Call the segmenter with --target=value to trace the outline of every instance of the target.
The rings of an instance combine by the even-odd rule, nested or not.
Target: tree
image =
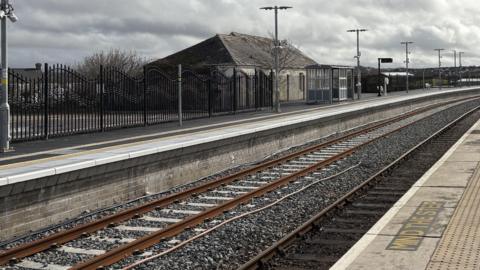
[[[141,74],[144,65],[150,61],[148,59],[138,55],[136,51],[125,51],[118,49],[111,49],[106,52],[104,51],[96,52],[93,54],[84,58],[83,61],[76,65],[76,70],[82,74],[88,77],[93,78],[97,76],[99,72],[100,65],[103,65],[105,67],[113,67],[126,74],[135,77]]]
[[[287,68],[293,65],[297,57],[302,54],[297,46],[294,45],[291,41],[287,40],[278,40],[279,46],[277,47],[278,53],[278,63],[279,73],[280,73]],[[270,55],[271,62],[266,64],[272,69],[276,68],[275,67],[274,63],[275,61],[275,37],[273,33],[269,33],[270,40],[269,42],[269,46],[265,48]]]

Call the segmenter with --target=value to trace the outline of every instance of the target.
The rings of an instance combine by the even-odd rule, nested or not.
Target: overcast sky
[[[399,42],[407,40],[416,42],[411,46],[411,67],[438,66],[438,57],[433,48],[445,48],[442,66],[453,66],[453,49],[465,52],[462,61],[463,66],[479,64],[480,56],[477,52],[480,46],[480,0],[298,0],[292,1],[232,0],[12,0],[19,21],[15,24],[9,23],[9,55],[10,67],[29,67],[38,62],[61,63],[71,64],[94,52],[114,48],[137,51],[141,55],[150,59],[158,59],[199,42],[218,33],[229,33],[233,31],[254,35],[269,36],[274,30],[274,16],[272,11],[258,10],[263,5],[289,5],[295,8],[279,12],[279,38],[291,41],[310,57],[322,64],[355,65],[356,35],[345,31],[351,28],[366,28],[370,31],[361,34],[360,43],[362,54],[361,60],[363,65],[376,66],[377,57],[394,57],[394,62],[391,67],[404,66],[405,50]]]

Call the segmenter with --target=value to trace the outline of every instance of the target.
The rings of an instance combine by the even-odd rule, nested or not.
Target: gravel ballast
[[[367,146],[342,162],[335,168],[337,172],[360,163],[361,165],[333,179],[321,182],[305,191],[261,212],[230,223],[207,235],[173,252],[139,266],[135,269],[235,269],[288,233],[356,186],[380,169],[394,160],[406,151],[468,110],[480,104],[477,100],[463,105],[459,105],[434,115],[400,131]],[[112,266],[114,268],[127,265],[140,258],[132,257]],[[332,171],[324,175],[330,175],[336,173]]]
[[[469,109],[480,104],[477,100],[468,104],[456,106],[434,115],[398,132],[369,145],[345,159],[336,163],[334,167],[320,171],[309,177],[297,181],[259,198],[254,199],[248,204],[240,206],[205,224],[200,225],[177,236],[174,240],[185,240],[199,233],[193,229],[208,229],[223,221],[268,204],[307,185],[312,182],[338,173],[348,169],[352,169],[334,178],[320,182],[304,191],[291,197],[272,207],[228,224],[209,234],[175,251],[138,267],[138,269],[235,269],[285,235],[356,186],[382,167],[395,159],[407,150]],[[78,220],[55,229],[59,230],[127,208],[145,201],[153,200],[217,177],[217,174],[192,184],[174,189],[168,192],[151,196]],[[51,260],[57,255],[62,257],[64,252],[53,250],[32,256],[36,261],[47,261],[63,264],[69,260],[68,265],[91,256],[79,255],[74,259],[75,254],[70,254],[66,257]],[[147,251],[155,253],[174,246],[176,242],[171,239],[167,239]],[[66,245],[74,247],[91,247],[92,240],[81,238]],[[119,268],[144,257],[144,254],[129,258],[111,267]],[[121,238],[133,238],[145,235],[145,232],[122,231]],[[95,248],[108,249],[121,243],[101,242]],[[109,237],[111,231],[118,231],[112,227],[101,231],[100,235]],[[144,225],[145,221],[131,220],[125,223],[131,227],[140,222]],[[218,174],[223,175],[250,166],[246,165]],[[151,222],[151,227],[164,227],[168,225]],[[36,234],[21,240],[25,241],[42,235],[41,234]],[[171,213],[171,218],[181,218],[185,216]],[[180,205],[174,205],[173,209],[185,209]],[[17,245],[18,241],[9,245]],[[212,203],[211,200],[204,203]]]

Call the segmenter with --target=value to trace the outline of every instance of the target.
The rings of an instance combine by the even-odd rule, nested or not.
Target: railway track
[[[13,268],[54,269],[95,269],[107,267],[133,254],[146,257],[152,255],[147,248],[163,242],[165,251],[182,241],[175,238],[181,233],[190,230],[192,235],[204,233],[208,228],[198,226],[242,204],[247,204],[252,198],[256,198],[290,183],[303,176],[314,175],[320,170],[326,170],[365,145],[395,132],[448,106],[460,103],[463,99],[453,104],[440,104],[429,106],[395,118],[383,121],[369,127],[321,144],[315,145],[277,159],[265,162],[253,167],[151,202],[125,210],[110,216],[57,233],[36,241],[18,246],[0,253],[0,265],[8,264]],[[63,258],[52,257],[50,261],[45,259],[51,257],[47,254],[53,251],[63,253]],[[41,264],[36,260],[36,256],[42,256]]]
[[[356,188],[325,209],[239,268],[243,270],[250,269],[275,269],[280,270],[293,269],[297,270],[310,269],[328,269],[364,235],[410,188],[480,117],[480,111],[476,108],[463,115],[422,142],[416,145],[406,153],[379,171]]]

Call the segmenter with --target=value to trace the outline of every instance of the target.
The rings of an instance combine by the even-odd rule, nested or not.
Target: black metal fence
[[[9,101],[11,109],[11,129],[12,141],[43,139],[55,136],[61,136],[157,124],[179,120],[179,79],[172,77],[153,67],[145,68],[142,75],[137,78],[131,77],[112,67],[99,67],[98,77],[92,79],[86,78],[68,66],[45,64],[41,78],[27,78],[11,70],[9,72]],[[255,74],[247,74],[233,69],[233,75],[228,77],[216,70],[212,70],[209,75],[200,75],[188,70],[183,71],[181,76],[182,100],[182,119],[185,120],[249,110],[255,110],[272,106],[272,75],[260,70],[255,70]]]

